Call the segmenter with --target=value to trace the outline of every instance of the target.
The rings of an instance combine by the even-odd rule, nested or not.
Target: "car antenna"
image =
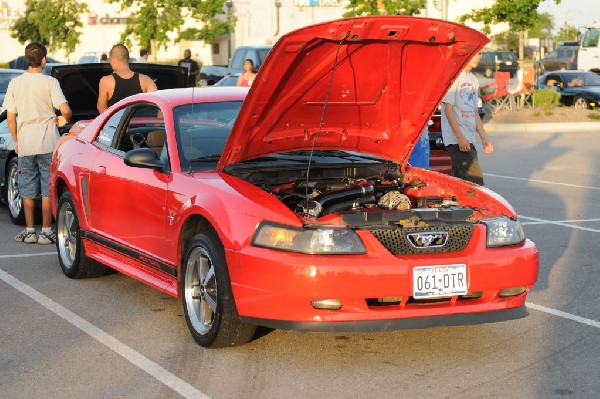
[[[305,210],[308,211],[308,195],[309,177],[313,154],[316,141],[321,132],[324,120],[325,114],[328,104],[330,94],[332,89],[334,78],[338,63],[338,59],[339,53],[341,46],[346,40],[352,31],[348,31],[344,36],[339,42],[337,46],[336,51],[332,72],[323,107],[318,129],[313,138],[311,149],[309,155],[307,169],[306,173],[305,196],[306,203]]]
[[[195,80],[195,78],[194,80],[194,84],[192,87],[191,106],[191,116],[190,120],[193,124],[194,110],[195,89],[196,87]],[[192,167],[192,163],[190,160],[189,164],[189,168],[188,173],[191,174],[193,169]],[[189,82],[189,76],[186,76],[186,78]],[[188,72],[189,74],[189,69]],[[181,131],[181,126],[180,129]]]

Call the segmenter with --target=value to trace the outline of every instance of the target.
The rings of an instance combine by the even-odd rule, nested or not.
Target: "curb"
[[[521,132],[525,133],[542,132],[578,132],[593,131],[600,132],[600,122],[575,122],[571,123],[526,123],[504,124],[500,124],[488,123],[484,124],[485,132]]]

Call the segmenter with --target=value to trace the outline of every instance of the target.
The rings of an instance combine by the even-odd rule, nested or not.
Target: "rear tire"
[[[75,279],[98,277],[104,275],[108,267],[98,262],[87,257],[85,251],[81,236],[81,231],[78,218],[71,194],[66,192],[61,195],[58,206],[58,211],[56,224],[57,236],[56,245],[58,253],[60,266],[63,272],[67,277]]]
[[[13,223],[19,225],[25,225],[25,216],[24,212],[23,201],[19,193],[18,176],[18,157],[14,157],[8,162],[6,181],[6,199],[10,217]]]
[[[195,235],[190,241],[184,258],[180,290],[186,321],[191,334],[195,341],[203,347],[214,348],[243,345],[251,340],[256,330],[256,326],[242,322],[239,317],[231,289],[231,284],[222,244],[214,230],[208,230]]]

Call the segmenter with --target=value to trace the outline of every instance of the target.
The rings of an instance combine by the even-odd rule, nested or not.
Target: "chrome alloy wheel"
[[[589,108],[587,100],[584,98],[579,96],[575,98],[574,103],[574,108],[577,109],[584,110]]]
[[[217,310],[217,283],[214,268],[210,257],[204,248],[200,247],[195,247],[188,257],[184,283],[184,288],[185,302],[190,322],[194,330],[201,334],[205,334],[209,332],[215,320],[215,314]]]
[[[14,163],[11,160],[10,164],[7,179],[7,201],[9,210],[12,216],[16,218],[21,214],[22,206],[22,200],[19,194],[18,171],[18,165],[15,159]]]
[[[66,269],[71,269],[72,268],[77,255],[78,231],[78,225],[70,203],[64,201],[59,211],[57,222],[57,245],[59,252],[59,254]]]

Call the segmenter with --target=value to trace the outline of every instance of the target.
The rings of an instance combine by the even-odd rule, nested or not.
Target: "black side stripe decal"
[[[82,238],[89,240],[106,247],[143,264],[150,268],[173,277],[177,278],[177,270],[171,266],[151,256],[149,256],[133,250],[123,245],[88,231],[82,231]]]

